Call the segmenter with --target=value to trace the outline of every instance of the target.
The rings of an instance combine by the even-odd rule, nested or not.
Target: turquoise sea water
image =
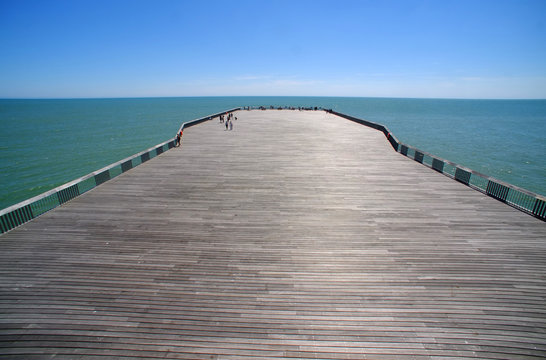
[[[546,100],[462,100],[317,97],[188,97],[182,98],[94,99],[25,100],[0,100],[0,209],[7,207],[101,168],[173,137],[181,123],[227,109],[242,106],[314,106],[329,108],[387,126],[400,141],[475,170],[542,195],[546,195],[546,162],[544,158],[546,151]]]

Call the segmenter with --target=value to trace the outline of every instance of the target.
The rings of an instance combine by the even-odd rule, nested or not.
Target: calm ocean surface
[[[546,195],[546,100],[457,100],[319,97],[188,97],[182,98],[94,99],[47,100],[0,100],[0,210],[70,181],[174,137],[181,123],[234,107],[245,106],[314,106],[329,108],[387,126],[400,141],[459,164],[542,195]]]

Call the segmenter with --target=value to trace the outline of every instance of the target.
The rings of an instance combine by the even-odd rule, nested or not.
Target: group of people
[[[233,113],[228,113],[226,119],[226,115],[221,115],[219,116],[220,120],[220,123],[225,123],[226,130],[233,130],[233,120],[237,120],[237,117],[234,116]],[[176,147],[180,146],[183,133],[183,130],[180,130],[177,134],[175,140],[174,139],[174,144]]]
[[[225,115],[220,115],[220,123],[225,123],[226,130],[233,130],[233,119],[237,120],[237,117],[234,117],[233,113],[229,113],[227,114],[227,118],[226,120]]]
[[[285,109],[290,110],[295,110],[297,109],[301,111],[306,110],[323,110],[323,108],[321,107],[304,107],[300,106],[296,108],[297,107],[291,106],[279,106],[275,107],[272,105],[268,107],[263,106],[253,107],[248,106],[243,108],[245,110],[257,109],[261,110],[265,110],[269,109],[273,110],[274,109],[281,110]]]

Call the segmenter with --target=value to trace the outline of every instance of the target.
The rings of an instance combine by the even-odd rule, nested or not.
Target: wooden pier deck
[[[107,182],[64,205],[0,237],[0,359],[436,359],[486,358],[491,359],[546,358],[546,223],[458,183],[393,151],[382,133],[322,111],[262,111],[238,111],[233,131],[228,131],[215,119],[184,130],[182,147],[173,149]]]

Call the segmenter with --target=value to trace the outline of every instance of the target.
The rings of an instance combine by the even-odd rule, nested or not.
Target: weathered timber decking
[[[321,111],[274,111],[238,111],[233,131],[226,131],[217,119],[186,129],[181,147],[169,151],[42,216],[0,237],[0,359],[258,359],[455,359],[464,358],[524,359],[546,357],[546,224],[486,196],[394,152],[382,133]]]

